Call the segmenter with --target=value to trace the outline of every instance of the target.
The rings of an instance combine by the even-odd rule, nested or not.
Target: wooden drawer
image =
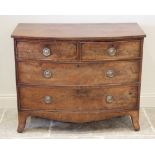
[[[97,88],[84,87],[80,89],[73,87],[61,87],[49,88],[27,87],[23,87],[19,88],[20,98],[20,105],[21,109],[42,110],[56,110],[77,111],[86,111],[95,110],[112,109],[133,108],[137,106],[138,87],[134,86],[123,86],[119,87],[113,87]]]
[[[63,60],[64,61],[73,61],[77,59],[77,49],[76,42],[70,42],[72,41],[65,42],[67,41],[62,41],[44,42],[34,42],[36,41],[30,42],[25,42],[21,41],[17,43],[17,58],[20,59],[33,59],[38,60],[36,59],[42,60],[46,60],[59,61]]]
[[[133,41],[125,41],[107,42],[86,42],[81,44],[82,52],[82,60],[98,60],[115,59],[125,59],[136,58],[141,56],[140,51],[140,42],[139,40],[135,40]]]
[[[78,64],[70,63],[51,63],[41,62],[27,61],[25,62],[18,62],[19,80],[20,83],[36,84],[59,85],[97,85],[108,84],[119,83],[134,82],[138,82],[139,78],[139,69],[140,61],[119,61],[100,63],[82,63]]]

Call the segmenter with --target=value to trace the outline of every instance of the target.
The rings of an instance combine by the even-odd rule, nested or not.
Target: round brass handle
[[[52,102],[52,97],[50,96],[44,96],[44,101],[47,105],[48,104]]]
[[[115,56],[117,51],[116,48],[112,47],[107,50],[109,56]]]
[[[109,95],[106,97],[106,102],[108,103],[112,103],[113,101],[113,96]]]
[[[48,57],[49,56],[51,55],[51,52],[49,48],[43,48],[42,52],[44,56]]]
[[[43,73],[43,77],[47,78],[51,78],[52,76],[52,72],[49,70],[44,70]]]
[[[109,70],[106,72],[106,76],[110,78],[114,77],[114,71],[113,70]]]

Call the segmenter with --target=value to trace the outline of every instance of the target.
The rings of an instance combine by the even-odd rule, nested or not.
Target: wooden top
[[[92,39],[90,38],[97,39],[106,39],[125,38],[140,38],[145,37],[145,33],[142,30],[137,23],[107,23],[87,24],[39,24],[32,24],[20,23],[22,24],[18,24],[12,35],[13,38],[20,38],[27,39],[25,38],[44,39],[48,38],[53,39]]]

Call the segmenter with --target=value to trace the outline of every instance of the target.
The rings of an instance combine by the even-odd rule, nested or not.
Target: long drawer
[[[122,83],[138,82],[139,78],[139,69],[140,61],[114,61],[103,63],[81,63],[77,64],[73,63],[56,63],[42,62],[26,61],[24,62],[18,62],[18,66],[19,76],[18,74],[19,83],[37,84],[58,85],[96,85]]]
[[[95,88],[89,87],[84,87],[80,88],[72,87],[54,87],[50,88],[42,87],[20,87],[19,90],[20,105],[21,109],[40,110],[56,110],[77,111],[87,111],[94,110],[115,109],[127,109],[134,108],[136,107],[138,103],[137,99],[138,93],[138,87],[136,86],[117,86],[113,87],[100,87],[102,88],[94,87]]]

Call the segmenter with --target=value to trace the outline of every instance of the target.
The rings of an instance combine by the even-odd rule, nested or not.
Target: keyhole
[[[79,64],[76,65],[78,69],[80,66]]]

